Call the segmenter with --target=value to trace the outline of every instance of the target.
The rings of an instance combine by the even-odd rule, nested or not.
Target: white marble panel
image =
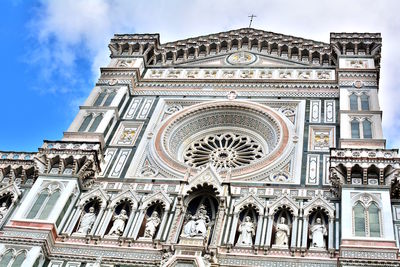
[[[136,112],[142,100],[142,98],[134,98],[131,103],[126,114],[125,113],[124,119],[133,119]]]
[[[123,169],[130,154],[131,153],[131,149],[121,149],[118,157],[110,174],[110,177],[116,178],[119,177]]]
[[[310,154],[308,155],[307,156],[307,165],[306,180],[306,184],[314,185],[318,185],[319,183],[319,171],[320,155],[316,154]]]

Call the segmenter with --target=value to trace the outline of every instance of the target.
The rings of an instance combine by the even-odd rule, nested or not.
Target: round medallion
[[[257,58],[256,55],[255,55],[251,53],[242,51],[243,52],[237,52],[232,54],[227,57],[227,61],[229,64],[236,65],[247,65],[251,64],[255,62]]]
[[[353,83],[354,87],[358,88],[362,88],[364,84],[363,83],[362,81],[358,80],[357,81],[353,81],[355,82]]]

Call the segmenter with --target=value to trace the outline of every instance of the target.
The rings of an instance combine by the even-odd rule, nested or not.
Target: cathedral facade
[[[382,114],[378,99],[381,46],[382,41],[379,33],[330,33],[330,44],[251,28],[235,30],[161,44],[158,34],[115,34],[109,45],[112,60],[101,71],[101,77],[60,141],[45,140],[37,152],[0,152],[0,266],[98,267],[159,266],[283,266],[304,267],[365,266],[399,266],[400,194],[399,190],[400,160],[397,149],[387,149],[382,131]]]

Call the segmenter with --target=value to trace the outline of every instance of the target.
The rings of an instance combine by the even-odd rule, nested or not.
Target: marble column
[[[255,243],[254,244],[255,246],[259,246],[260,244],[260,243],[262,232],[263,217],[264,216],[260,215],[259,214],[258,219],[256,233]]]
[[[236,212],[233,217],[232,225],[231,228],[229,238],[228,244],[233,246],[234,245],[236,230],[237,232],[237,227],[239,216],[238,212],[237,214]]]
[[[306,250],[307,248],[308,234],[309,224],[308,219],[310,218],[306,217],[303,220],[303,228],[302,239],[301,248],[302,250]]]
[[[139,212],[139,216],[135,225],[135,229],[133,231],[132,236],[135,241],[138,237],[138,234],[140,229],[142,225],[145,214],[145,210],[144,209],[140,209]]]
[[[67,222],[64,228],[63,233],[65,233],[69,235],[71,235],[74,227],[76,224],[80,216],[81,212],[81,208],[77,207],[75,207],[70,218]]]
[[[268,215],[267,217],[265,213],[263,217],[264,222],[263,223],[261,235],[260,246],[264,246],[265,245],[265,241],[267,232],[268,220]]]
[[[164,230],[165,224],[166,226],[169,210],[165,210],[161,219],[161,223],[157,231],[157,233],[155,239],[156,240],[160,240],[163,232]]]
[[[272,234],[273,226],[274,222],[273,217],[274,216],[270,215],[269,214],[268,219],[267,235],[264,245],[265,247],[270,248],[271,244]]]
[[[303,220],[300,220],[299,218],[298,223],[298,233],[296,247],[299,248],[301,247],[302,236],[304,236],[304,231]]]
[[[298,216],[294,216],[294,220],[292,224],[291,235],[290,240],[291,238],[290,245],[291,250],[294,250],[296,247],[297,236],[298,220]]]
[[[166,240],[167,238],[167,236],[171,227],[172,221],[174,216],[174,212],[171,212],[169,215],[167,223],[162,236],[162,241]]]
[[[333,244],[334,238],[334,233],[333,235],[334,228],[333,230],[334,226],[334,220],[333,218],[329,218],[329,224],[328,229],[329,227],[328,232],[329,230],[328,237],[328,248],[329,250],[334,249],[334,242]]]

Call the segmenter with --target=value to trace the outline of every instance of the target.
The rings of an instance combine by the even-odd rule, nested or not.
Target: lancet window
[[[362,119],[357,118],[353,118],[350,123],[351,125],[351,137],[357,139],[362,138],[366,139],[370,139],[373,137],[372,130],[372,123],[369,119],[365,118],[360,118]]]
[[[116,92],[115,91],[111,91],[103,90],[98,96],[94,104],[94,106],[110,106],[116,94]]]
[[[354,235],[360,237],[381,237],[380,209],[377,203],[373,201],[368,204],[368,207],[360,201],[357,201],[353,208],[353,215]]]
[[[60,189],[58,188],[54,190],[50,190],[49,188],[45,188],[45,189],[41,191],[39,195],[37,196],[36,200],[28,213],[26,217],[28,219],[38,219],[43,220],[47,219],[54,207],[61,194]]]
[[[91,113],[85,117],[79,129],[77,130],[80,132],[95,132],[97,129],[102,120],[104,115],[101,113],[96,115]]]
[[[354,93],[352,93],[349,98],[350,102],[350,110],[352,111],[356,111],[360,110],[365,111],[370,110],[369,100],[369,96],[365,93],[362,93],[361,95]]]
[[[10,249],[6,251],[5,252],[2,256],[0,262],[0,266],[3,267],[17,267],[22,266],[24,259],[25,261],[26,256],[26,252],[23,250],[17,253],[12,249]]]

